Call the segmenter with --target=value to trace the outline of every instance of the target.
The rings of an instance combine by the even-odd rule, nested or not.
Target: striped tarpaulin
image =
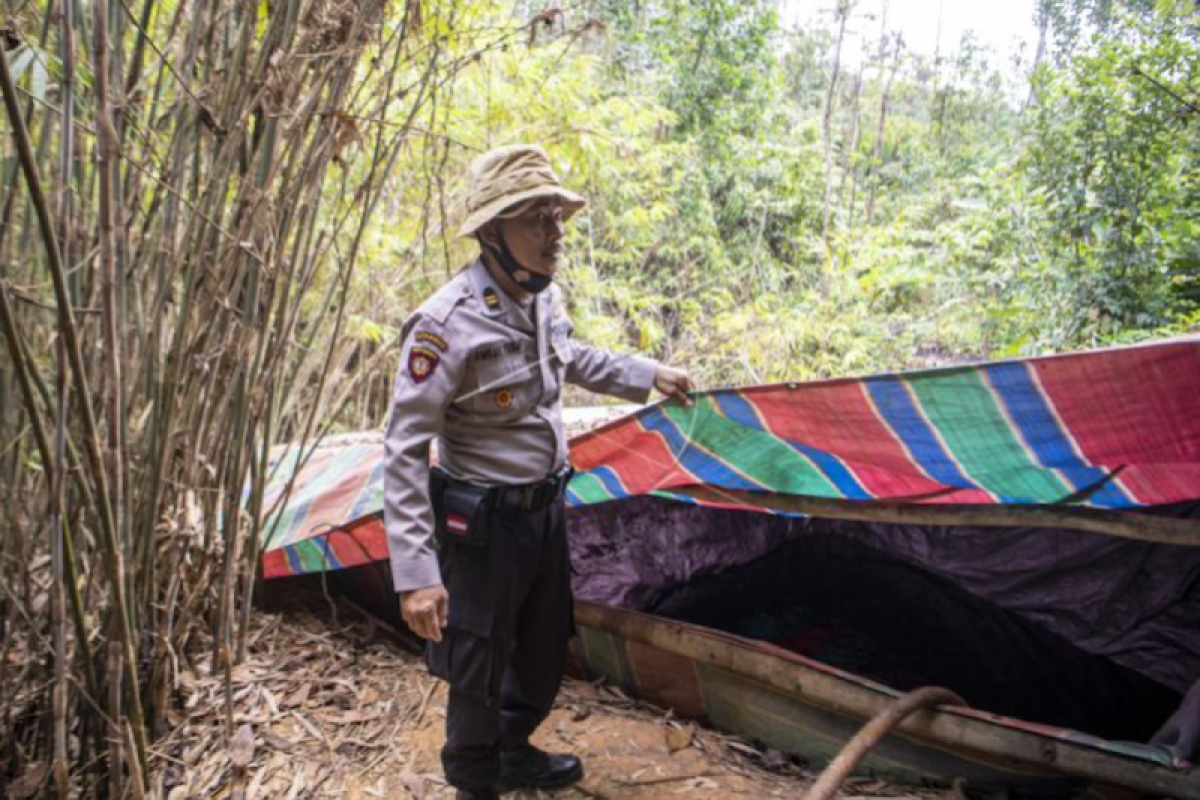
[[[262,532],[264,575],[270,577],[305,574],[359,565],[387,558],[387,548],[378,519],[383,507],[383,442],[356,442],[311,448],[287,448],[272,464],[273,475],[266,489],[263,506],[267,513]]]
[[[1130,509],[1200,498],[1200,336],[1157,343],[1073,354],[863,378],[718,390],[701,393],[691,408],[673,403],[653,405],[573,440],[570,453],[577,472],[567,491],[570,504],[578,506],[645,494],[692,500],[678,492],[698,487],[756,492],[763,510],[772,511],[772,496],[793,495],[870,503],[1068,505],[1107,509]],[[382,530],[382,444],[322,448],[299,470],[290,500],[267,524],[264,568],[268,577],[352,566],[387,556]],[[295,470],[293,454],[269,486],[267,509]]]
[[[677,404],[655,406],[574,440],[571,457],[579,472],[571,486],[572,503],[593,503],[642,494],[673,494],[671,490],[698,485],[763,493],[766,506],[771,492],[862,501],[880,500],[956,504],[1076,504],[1104,508],[1132,508],[1200,498],[1200,339],[1162,344],[877,377],[721,390],[703,394],[690,409]]]

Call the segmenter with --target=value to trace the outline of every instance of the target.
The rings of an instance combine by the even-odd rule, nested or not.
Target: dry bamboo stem
[[[174,664],[190,659],[199,626],[209,626],[223,647],[216,667],[227,674],[246,642],[271,441],[324,431],[354,393],[322,391],[348,372],[343,329],[356,286],[352,270],[369,217],[417,119],[475,54],[450,61],[419,26],[391,24],[380,34],[384,0],[286,0],[268,5],[223,0],[174,4],[169,18],[156,0],[95,2],[85,21],[78,0],[46,4],[43,25],[63,52],[62,104],[23,105],[12,176],[22,175],[30,192],[10,202],[2,248],[32,247],[40,229],[49,256],[57,323],[42,320],[37,291],[24,289],[15,309],[0,288],[0,321],[22,367],[0,381],[29,413],[0,420],[14,469],[35,449],[59,488],[44,497],[58,509],[48,542],[9,536],[4,555],[26,563],[51,548],[58,605],[30,611],[41,585],[28,574],[0,595],[25,637],[60,657],[6,672],[2,700],[17,696],[50,663],[68,699],[25,704],[44,724],[0,733],[5,753],[21,735],[25,751],[49,762],[49,747],[68,742],[72,793],[136,790],[144,773],[135,756],[167,705]],[[61,436],[51,444],[52,394],[36,367],[56,335],[62,346],[63,398],[73,402],[54,418]],[[365,138],[350,130],[351,118],[384,122]],[[357,59],[368,48],[378,53],[364,81]],[[40,194],[54,185],[58,199],[53,218]],[[371,170],[350,170],[353,157],[374,158]],[[78,60],[92,68],[93,82],[77,81]],[[24,285],[42,281],[31,272],[13,278]],[[60,160],[47,169],[45,156],[57,146]],[[481,52],[513,37],[502,31]],[[8,430],[28,417],[29,433]],[[6,115],[14,120],[13,100],[5,93]],[[340,193],[326,184],[341,177]],[[114,754],[104,759],[106,737]]]
[[[113,521],[107,479],[99,443],[98,427],[91,408],[92,395],[81,355],[78,331],[68,293],[58,243],[23,119],[20,114],[6,54],[0,52],[0,84],[26,181],[38,218],[51,272],[59,314],[59,325],[66,349],[85,430],[84,442],[93,479],[97,486],[96,497],[101,527],[104,538],[104,554],[119,619],[121,643],[126,651],[125,661],[130,688],[131,720],[140,748],[139,761],[144,764],[145,741],[137,677],[134,635],[128,614],[128,605],[124,589],[124,566]]]

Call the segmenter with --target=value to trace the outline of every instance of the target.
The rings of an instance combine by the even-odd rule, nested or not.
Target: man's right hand
[[[410,629],[420,637],[436,642],[441,642],[441,630],[446,627],[448,620],[448,593],[442,584],[435,585],[402,593],[400,597],[400,608],[402,617]]]

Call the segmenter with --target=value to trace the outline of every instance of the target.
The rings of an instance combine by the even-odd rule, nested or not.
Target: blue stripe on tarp
[[[301,558],[294,545],[288,545],[283,548],[284,555],[287,559],[293,575],[297,575],[306,574]]]
[[[730,489],[769,490],[768,487],[736,472],[724,462],[712,456],[690,441],[670,418],[656,407],[639,419],[645,429],[663,436],[674,457],[685,469],[704,483]]]
[[[347,522],[351,522],[369,513],[371,503],[379,493],[375,489],[381,485],[385,462],[381,458],[371,472],[360,495],[356,501]]]
[[[600,466],[588,471],[588,474],[598,480],[614,499],[620,499],[627,498],[631,496],[629,492],[624,486],[618,475],[611,467],[605,466]]]
[[[1008,416],[1018,428],[1022,438],[1042,466],[1060,470],[1076,490],[1097,484],[1109,474],[1106,470],[1089,465],[1081,459],[1046,402],[1046,398],[1034,382],[1029,372],[1029,365],[1023,362],[991,365],[984,367],[984,373],[1008,411]],[[1109,481],[1086,500],[1091,505],[1119,508],[1134,505],[1116,482]]]
[[[921,468],[932,478],[946,485],[958,488],[981,488],[966,477],[946,451],[927,422],[916,407],[907,388],[901,380],[894,378],[883,378],[864,381],[870,396],[886,423],[901,440]]]
[[[343,565],[337,557],[332,548],[329,542],[329,536],[333,531],[326,531],[309,538],[308,541],[315,541],[324,552],[324,556],[326,568],[331,570],[338,569],[342,569]]]
[[[786,444],[809,459],[830,481],[846,499],[874,499],[874,495],[867,492],[838,458],[830,453],[792,440],[779,437],[764,427],[761,418],[750,404],[738,393],[714,393],[713,398],[723,413],[732,420],[746,427],[761,431]]]

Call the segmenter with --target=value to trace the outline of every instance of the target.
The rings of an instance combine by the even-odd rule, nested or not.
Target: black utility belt
[[[492,508],[512,510],[538,510],[554,504],[564,492],[573,474],[573,469],[568,465],[559,472],[535,483],[525,485],[492,487],[488,489],[488,502]]]
[[[488,510],[513,510],[536,511],[552,505],[561,497],[573,473],[573,469],[569,466],[537,483],[514,486],[483,487],[452,478],[440,467],[430,469],[430,492],[438,539],[471,546],[486,546],[488,525],[486,518]]]

